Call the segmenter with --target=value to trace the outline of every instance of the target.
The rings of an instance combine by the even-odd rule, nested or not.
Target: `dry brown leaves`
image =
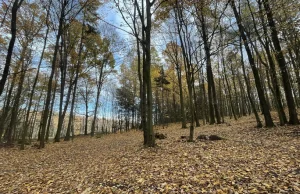
[[[137,193],[272,193],[300,193],[300,145],[299,137],[294,137],[287,134],[294,127],[278,127],[271,129],[254,129],[255,123],[252,118],[248,117],[236,122],[231,122],[231,126],[226,125],[202,126],[196,129],[196,134],[216,134],[226,139],[219,141],[198,141],[191,143],[179,140],[181,135],[188,135],[188,129],[180,129],[180,125],[170,125],[165,129],[159,129],[160,133],[167,134],[167,139],[157,141],[158,147],[143,149],[142,142],[142,133],[137,131],[120,134],[112,134],[100,138],[80,137],[71,142],[63,142],[49,145],[44,149],[40,150],[29,148],[22,152],[16,149],[0,149],[0,193]]]

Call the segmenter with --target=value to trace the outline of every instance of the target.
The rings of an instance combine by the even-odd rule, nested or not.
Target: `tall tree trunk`
[[[85,102],[85,122],[84,131],[84,135],[88,135],[88,131],[87,133],[88,129],[88,116],[89,118],[88,110],[89,108],[88,103],[88,99],[86,99]],[[88,95],[86,91],[86,98],[88,98]]]
[[[64,141],[69,141],[71,137],[72,123],[73,123],[74,115],[74,108],[76,96],[76,92],[77,84],[75,84],[74,87],[74,89],[72,97],[71,108],[68,122],[66,136],[64,137]]]
[[[23,81],[25,77],[25,74],[27,67],[25,64],[25,60],[26,58],[29,41],[26,41],[22,47],[22,52],[21,50],[20,58],[17,63],[17,68],[15,69],[15,74],[13,77],[13,83],[14,82],[18,80],[17,94],[16,94],[11,112],[11,119],[8,127],[6,133],[7,136],[6,136],[8,144],[12,144],[12,134],[15,128],[15,125],[17,120],[16,116],[17,117],[19,106],[20,97],[23,87]],[[14,88],[11,88],[9,92],[9,99],[12,94],[12,89]],[[3,116],[7,117],[7,115],[9,110],[7,109]],[[21,66],[20,72],[20,76],[18,77],[19,72],[16,72],[16,70],[18,71],[20,66]],[[8,100],[8,105],[10,104],[10,100]],[[15,84],[14,83],[11,85],[13,86]],[[13,123],[12,121],[13,119]]]
[[[25,124],[24,129],[22,134],[22,138],[21,145],[20,149],[23,150],[25,149],[25,141],[28,131],[29,126],[30,124],[29,120],[30,112],[32,105],[33,98],[35,91],[36,86],[39,76],[40,72],[40,68],[44,57],[44,53],[45,51],[48,38],[49,28],[49,23],[50,7],[52,3],[52,0],[50,0],[48,10],[47,8],[47,12],[46,19],[45,18],[47,28],[46,29],[46,33],[44,39],[43,47],[39,62],[38,64],[37,71],[33,84],[30,94],[29,101],[29,103],[25,120]]]
[[[201,88],[199,88],[202,94],[202,108],[203,106],[202,110],[203,120],[203,125],[204,125],[209,122],[209,114],[207,112],[208,109],[207,104],[207,98],[205,86],[204,75],[202,67],[199,71],[199,84],[200,82],[199,87]]]
[[[259,16],[262,23],[263,33],[264,33],[265,41],[262,39],[258,31],[255,21],[255,17],[251,10],[251,6],[249,0],[247,0],[254,26],[254,29],[257,35],[259,41],[264,48],[266,52],[268,62],[269,62],[271,76],[274,89],[273,93],[276,103],[276,107],[280,120],[280,124],[283,125],[288,122],[285,114],[281,100],[282,99],[279,84],[277,78],[275,64],[271,53],[270,46],[270,42],[269,42],[267,26],[265,25],[265,21],[261,3],[259,1],[258,5],[259,11]],[[254,47],[259,59],[263,64],[263,61],[260,56],[260,54],[256,48],[257,47],[253,46]]]
[[[137,52],[137,56],[138,64],[137,62],[138,68],[138,76],[140,91],[139,95],[140,95],[141,102],[140,103],[140,117],[141,121],[139,129],[140,128],[144,129],[144,128],[146,120],[145,115],[145,92],[143,87],[144,87],[142,76],[141,63],[141,56],[140,43],[138,39],[136,40]],[[145,141],[145,136],[144,139]]]
[[[19,107],[21,95],[23,88],[23,84],[28,64],[23,64],[25,63],[23,59],[22,61],[20,61],[22,64],[21,73],[18,85],[17,93],[15,97],[14,103],[12,108],[10,124],[7,130],[7,144],[9,145],[13,143],[12,133],[17,129],[16,128],[18,121],[17,123],[18,118],[17,118],[19,110]],[[27,44],[23,49],[26,51],[27,49]],[[25,62],[28,63],[29,63],[29,61]]]
[[[280,70],[281,73],[285,95],[287,102],[289,113],[289,124],[299,124],[299,119],[298,121],[297,113],[291,86],[289,79],[288,71],[284,56],[282,52],[281,46],[279,41],[277,29],[273,18],[273,14],[269,4],[269,0],[262,0],[266,13],[268,21],[268,24],[270,28],[272,41],[276,52],[275,51],[275,56],[276,58],[281,71]]]
[[[100,101],[100,95],[103,82],[103,73],[105,64],[101,64],[98,80],[97,87],[97,94],[95,107],[94,112],[91,128],[91,136],[93,137],[95,132],[97,116],[98,109]]]
[[[218,84],[219,97],[220,105],[219,103],[220,107],[220,114],[222,121],[223,124],[224,122],[224,117],[223,106],[223,102],[222,104],[223,100],[222,89],[221,85],[222,81],[222,75],[221,77],[220,67],[219,56],[218,54],[217,60],[218,60],[217,64],[218,74],[219,75]]]
[[[237,120],[237,118],[234,105],[233,102],[231,90],[230,84],[225,70],[225,62],[223,59],[223,70],[224,76],[226,83],[229,97],[230,105],[232,114],[235,120]]]
[[[292,51],[290,47],[287,48],[288,52],[288,53],[291,59],[291,62],[293,66],[293,68],[295,72],[296,81],[297,85],[298,95],[296,99],[295,100],[297,103],[297,99],[298,97],[298,106],[297,106],[299,109],[300,93],[300,76],[299,65],[297,64],[297,60],[299,64],[300,62],[300,57],[298,60],[296,55],[296,59],[294,56],[293,58],[293,54]],[[286,40],[286,37],[285,38]]]
[[[31,127],[29,128],[31,128],[28,135],[29,143],[30,145],[31,143],[33,132],[35,130],[35,126],[37,118],[38,112],[38,108],[43,95],[42,94],[39,98],[38,102],[35,105],[33,112],[33,116],[32,116],[30,125]]]
[[[247,102],[245,92],[244,85],[242,81],[241,75],[238,72],[237,77],[239,86],[241,93],[241,111],[243,116],[246,116],[247,114]]]
[[[236,84],[235,78],[236,76],[232,65],[232,61],[230,64],[231,75],[233,87],[234,92],[235,106],[236,114],[239,116],[237,117],[241,117],[240,106],[238,94]]]
[[[4,107],[2,111],[2,113],[0,119],[0,140],[2,136],[6,129],[7,119],[9,115],[9,111],[11,110],[11,103],[13,99],[13,90],[15,86],[17,79],[18,72],[22,63],[21,63],[19,59],[19,61],[14,69],[13,77],[10,85],[8,93],[6,97],[6,102]],[[22,53],[21,56],[22,58]]]
[[[194,114],[196,125],[196,127],[199,127],[200,125],[199,119],[198,106],[196,94],[195,87],[195,81],[194,74],[195,73],[192,73],[191,77],[192,77],[192,84],[191,82],[192,86],[193,93],[194,103]],[[192,67],[192,72],[193,72],[194,72],[194,71]]]
[[[70,101],[71,95],[73,88],[74,83],[73,80],[73,75],[71,76],[68,90],[64,106],[63,105],[65,84],[66,82],[66,77],[68,57],[67,50],[67,44],[66,40],[67,38],[65,34],[62,34],[62,46],[60,52],[60,58],[61,56],[60,63],[60,69],[61,79],[60,77],[61,82],[60,93],[60,97],[59,114],[57,131],[55,137],[54,141],[57,142],[61,141],[60,140],[60,135],[62,130],[65,117],[68,106]]]
[[[251,86],[246,74],[244,61],[242,45],[242,40],[240,36],[240,43],[239,48],[241,56],[241,64],[243,72],[243,74],[246,86],[246,90],[249,102],[250,102],[251,107],[256,119],[258,129],[262,127],[262,123],[259,116],[255,106],[255,104],[251,95]]]
[[[50,133],[50,126],[53,115],[53,109],[55,101],[56,91],[57,85],[57,81],[55,81],[54,85],[54,89],[51,100],[52,100],[51,105],[49,116],[49,117],[46,130],[46,135],[45,139],[47,143],[48,142]]]
[[[78,60],[76,66],[76,70],[74,82],[74,89],[72,98],[70,114],[69,119],[66,136],[65,136],[64,140],[67,141],[71,140],[70,139],[70,136],[72,124],[72,122],[74,115],[74,107],[76,96],[77,86],[79,74],[80,68],[82,62],[81,61],[81,57],[83,48],[83,44],[84,34],[85,24],[83,20],[83,22],[81,36],[80,40],[78,56]]]
[[[235,17],[236,18],[240,34],[244,44],[250,65],[251,66],[255,81],[257,91],[260,102],[261,107],[264,115],[266,128],[267,127],[273,127],[274,125],[266,99],[264,95],[264,91],[263,91],[258,70],[256,67],[254,59],[251,52],[250,48],[248,44],[248,40],[245,34],[245,32],[244,28],[242,24],[242,21],[238,12],[235,5],[234,0],[230,0],[230,4],[233,10]]]
[[[232,97],[230,84],[227,76],[225,63],[224,54],[223,50],[221,50],[221,58],[223,69],[224,81],[225,81],[224,85],[228,92],[229,100],[230,105],[232,114],[235,120],[237,120],[237,118],[233,103],[233,101]],[[223,33],[221,33],[221,40],[223,43]],[[226,82],[226,87],[225,85]]]
[[[15,0],[12,7],[11,18],[11,37],[8,48],[6,59],[3,71],[1,80],[0,81],[0,96],[2,95],[5,85],[9,73],[9,69],[11,64],[11,60],[13,52],[15,42],[16,38],[17,28],[17,12],[24,0]]]
[[[53,57],[52,61],[51,72],[49,78],[48,85],[48,89],[46,98],[44,111],[41,119],[42,123],[41,130],[40,148],[44,148],[45,146],[45,135],[47,124],[48,117],[51,99],[52,89],[52,85],[56,64],[57,57],[59,46],[59,41],[63,31],[63,25],[65,14],[65,8],[67,4],[67,1],[65,0],[62,3],[61,11],[60,15],[59,22],[58,32],[56,36],[56,40]]]
[[[203,10],[201,10],[200,16],[199,16],[201,24],[202,37],[203,41],[205,54],[206,58],[206,67],[208,86],[208,96],[209,104],[210,120],[210,124],[214,124],[216,122],[215,120],[215,116],[217,120],[217,125],[221,123],[220,115],[218,107],[216,92],[213,74],[212,70],[211,61],[210,44],[208,40],[209,40],[207,33],[207,28],[204,16]]]
[[[145,69],[145,75],[142,75],[146,77],[147,94],[147,122],[146,120],[148,133],[147,134],[147,146],[150,147],[154,147],[155,145],[155,140],[153,126],[152,119],[153,121],[152,114],[152,94],[151,77],[151,73],[150,69],[151,63],[151,29],[152,25],[151,16],[151,9],[152,5],[150,4],[154,3],[149,1],[151,0],[146,0],[146,25],[147,25],[145,29],[145,43],[144,47],[145,55],[145,63],[143,64]]]
[[[191,64],[189,60],[187,55],[184,41],[182,36],[181,33],[184,33],[182,24],[183,23],[179,21],[182,20],[182,10],[180,10],[179,5],[177,0],[176,1],[176,7],[175,14],[177,29],[178,32],[181,45],[182,53],[184,60],[185,69],[186,73],[186,77],[188,88],[189,103],[190,113],[190,130],[189,141],[193,141],[194,135],[194,124],[195,120],[194,115],[194,109],[193,96],[192,85],[191,80],[192,82],[191,74],[193,73],[192,70]],[[184,29],[187,30],[187,26],[183,26],[186,28]]]
[[[181,116],[182,128],[187,128],[186,124],[186,120],[185,109],[183,97],[182,84],[181,67],[181,65],[180,67],[178,60],[176,63],[176,70],[177,76],[179,87],[180,104],[181,110],[180,108],[181,112]],[[177,53],[177,48],[176,51]]]

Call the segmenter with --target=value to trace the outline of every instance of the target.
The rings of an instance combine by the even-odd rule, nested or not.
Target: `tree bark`
[[[266,99],[264,95],[264,91],[263,91],[258,70],[256,67],[254,59],[251,52],[250,48],[248,44],[248,40],[245,34],[245,32],[244,28],[242,24],[242,21],[238,12],[235,5],[234,0],[230,0],[230,4],[233,10],[235,17],[237,21],[238,26],[241,38],[242,38],[246,51],[250,65],[251,66],[255,81],[257,91],[260,102],[261,107],[264,115],[266,128],[267,127],[273,127],[274,125],[270,112]]]
[[[300,123],[298,119],[294,98],[292,92],[291,84],[289,80],[288,70],[287,67],[284,56],[282,52],[277,30],[274,19],[273,18],[273,14],[269,4],[269,0],[262,0],[266,13],[268,21],[268,24],[270,28],[272,41],[276,52],[275,51],[275,56],[281,71],[281,75],[286,98],[289,112],[289,124],[295,125]]]
[[[95,107],[94,112],[91,128],[91,135],[93,138],[95,131],[97,117],[97,114],[100,101],[100,95],[103,82],[103,72],[105,64],[103,63],[102,62],[100,69],[98,80],[97,87],[97,94]]]
[[[23,57],[21,57],[20,63],[22,63],[21,73],[18,85],[18,87],[11,113],[11,118],[9,126],[7,130],[7,144],[9,145],[13,143],[13,139],[12,137],[13,133],[16,129],[17,123],[18,118],[17,118],[19,110],[19,107],[21,95],[23,88],[23,84],[28,64],[24,64],[25,54],[27,50],[27,45],[23,47],[24,52],[21,53],[24,53]],[[29,61],[25,62],[28,63],[29,63]]]
[[[151,63],[151,29],[152,25],[151,16],[151,9],[152,5],[151,4],[155,1],[150,2],[150,0],[146,0],[146,25],[147,25],[145,29],[145,43],[144,47],[145,55],[145,63],[143,64],[145,69],[145,74],[147,90],[147,122],[146,120],[148,133],[147,134],[147,146],[150,147],[154,147],[155,145],[155,140],[152,119],[153,121],[152,114],[152,94],[151,77],[151,73],[150,69]]]
[[[24,0],[15,0],[12,7],[11,20],[11,37],[8,48],[6,59],[3,71],[1,80],[0,81],[0,96],[2,95],[5,85],[9,73],[9,69],[11,64],[11,60],[13,52],[15,41],[16,40],[17,26],[16,21],[17,23],[17,12]]]
[[[189,141],[193,141],[194,135],[194,121],[195,123],[194,112],[193,94],[192,87],[192,82],[191,84],[192,79],[191,74],[193,73],[192,70],[191,64],[186,52],[185,44],[182,36],[181,33],[185,33],[182,31],[187,30],[187,26],[185,24],[184,28],[186,29],[182,30],[183,26],[182,22],[180,22],[182,19],[182,11],[179,7],[178,1],[176,0],[176,3],[175,16],[178,34],[181,45],[182,53],[184,60],[185,69],[186,73],[186,77],[188,88],[189,103],[190,113],[190,130]]]
[[[35,91],[36,85],[38,81],[40,70],[41,65],[44,57],[44,53],[45,51],[48,38],[49,28],[49,23],[50,7],[52,3],[52,0],[50,0],[48,10],[47,8],[47,13],[45,21],[46,21],[46,31],[44,39],[43,47],[42,51],[38,65],[36,74],[31,91],[29,99],[29,103],[25,120],[25,124],[24,129],[22,134],[22,138],[21,145],[20,149],[23,150],[25,149],[25,140],[28,132],[29,124],[30,126],[29,120],[30,112],[32,105],[33,98]]]
[[[185,109],[183,97],[182,84],[181,67],[181,65],[180,67],[178,60],[176,64],[176,69],[178,81],[179,87],[180,102],[181,112],[181,116],[182,128],[187,128],[186,124],[186,120]]]
[[[83,22],[81,36],[80,40],[78,56],[78,60],[76,66],[76,70],[74,82],[74,89],[72,98],[70,114],[68,124],[67,131],[66,135],[64,139],[65,141],[69,141],[70,140],[70,136],[72,124],[72,122],[74,115],[74,108],[76,96],[77,86],[79,74],[80,68],[82,61],[81,63],[81,58],[83,47],[84,32],[85,24],[83,20]]]
[[[41,119],[42,123],[41,130],[41,136],[39,148],[44,148],[45,146],[45,135],[47,124],[48,117],[51,99],[52,89],[52,85],[56,64],[57,57],[59,46],[59,41],[63,31],[63,25],[65,14],[65,8],[67,4],[67,1],[65,0],[62,3],[61,11],[59,21],[59,25],[58,32],[56,36],[56,40],[53,57],[52,61],[51,72],[49,77],[47,94],[46,98],[44,111]]]

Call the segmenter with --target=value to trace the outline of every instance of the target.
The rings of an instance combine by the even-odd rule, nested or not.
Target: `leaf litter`
[[[157,140],[157,148],[144,148],[142,144],[143,132],[137,131],[107,135],[100,138],[79,137],[70,142],[50,143],[44,149],[28,148],[22,152],[15,148],[0,148],[0,193],[81,193],[85,194],[96,193],[211,193],[221,194],[226,193],[300,193],[300,145],[299,136],[287,135],[299,126],[285,126],[268,129],[264,128],[260,129],[254,128],[255,122],[252,117],[247,117],[237,121],[232,121],[228,124],[214,125],[207,125],[196,128],[195,133],[196,138],[199,134],[211,135],[216,134],[224,139],[219,141],[202,141],[188,142],[181,139],[181,137],[189,134],[188,129],[181,129],[179,124],[171,124],[164,129],[156,127],[157,132],[166,135],[167,139]]]

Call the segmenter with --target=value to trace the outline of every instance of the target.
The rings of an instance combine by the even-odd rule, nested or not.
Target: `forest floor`
[[[171,124],[165,129],[158,128],[159,133],[166,134],[167,138],[163,140],[157,140],[157,148],[143,148],[142,141],[142,131],[131,131],[126,133],[106,135],[100,138],[79,137],[69,142],[53,143],[47,144],[45,149],[28,148],[22,152],[16,148],[0,148],[0,193],[81,193],[85,194],[94,193],[205,193],[300,193],[300,138],[289,133],[296,127],[287,126],[268,129],[264,128],[260,129],[254,128],[255,120],[251,117],[246,117],[236,121],[230,121],[230,124],[208,125],[196,128],[195,135],[203,134],[207,135],[216,134],[226,139],[218,141],[204,141],[186,142],[179,137],[189,134],[188,129],[181,129],[179,124]]]

